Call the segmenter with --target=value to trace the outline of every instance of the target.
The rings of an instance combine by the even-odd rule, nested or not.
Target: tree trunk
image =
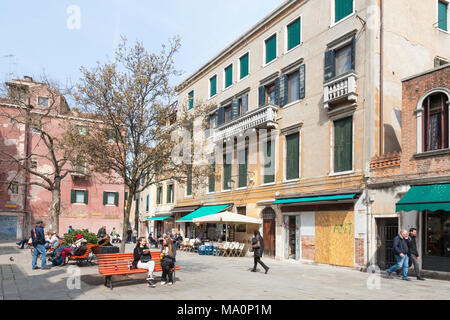
[[[122,235],[123,235],[122,240],[120,247],[120,249],[121,253],[125,253],[126,237],[128,230],[130,224],[129,219],[131,211],[131,208],[133,200],[131,193],[130,193],[128,197],[127,205],[126,209],[124,213],[124,217]]]
[[[55,187],[52,191],[52,200],[50,208],[50,219],[48,229],[49,231],[53,231],[59,234],[59,217],[61,209],[61,196],[60,183],[58,182],[59,183],[55,183]]]

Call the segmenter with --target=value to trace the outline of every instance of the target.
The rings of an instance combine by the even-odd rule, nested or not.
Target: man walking
[[[416,228],[412,228],[410,229],[409,238],[409,258],[410,262],[414,265],[414,269],[418,280],[425,280],[421,275],[420,271],[419,262],[418,262],[420,258],[418,252],[416,242],[417,230]]]
[[[34,248],[32,260],[32,269],[35,270],[40,268],[37,265],[37,259],[38,255],[42,255],[41,262],[41,269],[49,269],[51,268],[46,266],[46,255],[45,240],[44,225],[42,220],[38,220],[35,227],[31,230],[31,234],[32,244]]]
[[[407,230],[403,230],[400,234],[395,237],[393,243],[393,249],[395,254],[395,258],[397,263],[387,270],[388,278],[391,278],[391,274],[398,269],[402,268],[402,280],[411,281],[408,277],[408,252],[409,254],[408,245],[408,234]]]
[[[127,236],[126,243],[130,243],[131,241],[132,234],[132,230],[130,226],[129,226],[127,230]]]
[[[264,243],[263,239],[258,230],[254,230],[254,236],[252,239],[252,248],[254,252],[254,266],[251,272],[256,272],[256,267],[258,262],[265,270],[266,275],[268,273],[269,267],[264,264],[261,260],[262,254],[263,256],[264,247]]]

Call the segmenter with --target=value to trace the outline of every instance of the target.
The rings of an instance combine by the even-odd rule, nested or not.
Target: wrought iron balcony
[[[250,111],[243,115],[238,118],[232,120],[217,127],[214,131],[213,138],[214,142],[219,142],[225,139],[233,137],[245,132],[246,131],[251,129],[266,128],[276,128],[277,126],[276,120],[278,107],[269,104]]]
[[[357,98],[356,87],[356,76],[353,72],[324,83],[324,107],[327,109],[334,104],[345,101],[352,101],[356,102]]]

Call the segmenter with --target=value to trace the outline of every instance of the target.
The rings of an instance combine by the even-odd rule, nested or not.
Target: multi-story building
[[[189,112],[204,103],[217,105],[209,119],[212,131],[204,134],[198,121],[194,121],[194,138],[216,146],[211,163],[215,168],[215,175],[210,177],[205,188],[188,183],[176,192],[177,206],[212,206],[209,211],[228,210],[264,219],[260,229],[264,237],[266,253],[281,259],[292,259],[352,267],[365,264],[370,260],[371,204],[366,182],[370,175],[370,158],[389,152],[400,151],[402,91],[401,79],[413,73],[421,72],[450,57],[450,36],[447,28],[448,2],[436,0],[421,1],[337,0],[290,0],[285,2],[178,85],[179,103],[187,109],[179,108],[179,112]],[[248,240],[253,226],[234,228],[235,240]],[[207,232],[207,236],[219,236],[223,230]],[[189,219],[184,219],[184,225],[189,225]]]
[[[428,270],[450,272],[450,139],[449,135],[450,109],[450,63],[403,79],[402,128],[402,155],[392,154],[373,158],[371,166],[370,192],[374,199],[372,210],[374,232],[371,237],[374,245],[371,249],[375,260],[382,268],[394,263],[391,248],[386,246],[399,229],[418,228],[417,243],[422,268]]]
[[[52,192],[40,186],[32,183],[41,181],[37,177],[22,170],[18,170],[17,165],[8,165],[9,158],[5,155],[26,158],[32,156],[30,163],[31,169],[41,173],[51,173],[52,168],[49,151],[42,140],[38,129],[17,123],[6,116],[0,116],[0,147],[3,152],[0,155],[3,161],[0,170],[0,238],[21,239],[25,236],[29,236],[29,232],[35,221],[41,219],[48,225],[50,208],[52,199]],[[104,225],[110,230],[114,227],[119,230],[123,220],[124,198],[124,186],[120,178],[110,180],[96,173],[89,170],[89,165],[80,163],[75,166],[69,162],[64,167],[74,166],[71,171],[61,182],[61,214],[59,220],[59,227],[60,233],[65,233],[70,225],[75,229],[86,229],[96,233],[99,228]],[[57,97],[58,108],[61,112],[57,114],[51,113],[46,116],[46,129],[52,137],[62,133],[63,124],[70,121],[77,126],[80,135],[88,134],[92,120],[69,108],[63,97]],[[7,85],[11,87],[19,87],[26,90],[29,101],[34,113],[49,108],[50,92],[46,85],[35,81],[30,76],[22,80],[14,80]],[[0,102],[1,114],[13,114],[20,106],[13,101],[4,100]]]

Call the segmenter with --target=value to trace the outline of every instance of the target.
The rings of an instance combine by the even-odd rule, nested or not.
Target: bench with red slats
[[[69,260],[74,260],[79,264],[84,261],[85,261],[90,264],[92,259],[89,259],[89,255],[93,249],[94,248],[98,247],[100,245],[88,243],[86,245],[87,249],[85,253],[83,255],[79,256],[72,256],[74,255],[69,256]]]
[[[115,275],[124,275],[131,274],[148,273],[148,270],[144,269],[133,269],[132,265],[134,258],[133,253],[117,253],[115,254],[101,254],[97,255],[97,259],[99,271],[99,273],[105,276],[105,286],[109,286],[112,291],[113,288],[111,278]],[[160,258],[160,251],[151,251],[152,260],[155,264],[154,272],[161,272],[162,268]],[[175,280],[175,270],[180,270],[180,266],[176,266],[170,270],[173,272],[173,277]]]

